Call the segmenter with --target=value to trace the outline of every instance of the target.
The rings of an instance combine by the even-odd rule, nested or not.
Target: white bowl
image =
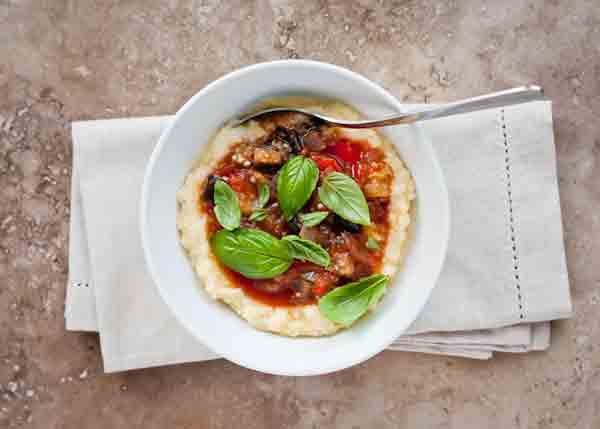
[[[340,370],[362,362],[383,350],[408,328],[423,308],[437,280],[446,252],[449,230],[449,209],[447,191],[442,173],[431,144],[418,126],[387,127],[381,130],[394,144],[413,175],[416,184],[417,206],[412,239],[404,265],[377,309],[350,328],[330,337],[312,338],[289,338],[256,330],[227,307],[211,299],[202,289],[184,252],[179,244],[176,229],[176,193],[193,163],[216,129],[263,98],[291,94],[309,94],[337,99],[355,107],[369,118],[403,109],[401,104],[385,90],[360,75],[336,66],[312,61],[287,60],[258,64],[235,71],[213,82],[194,95],[177,113],[174,119],[162,135],[147,165],[141,203],[141,231],[146,263],[164,301],[179,321],[200,341],[221,356],[244,367],[271,374],[288,375],[316,375]]]

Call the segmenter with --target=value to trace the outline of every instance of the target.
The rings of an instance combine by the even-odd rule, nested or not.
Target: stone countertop
[[[0,427],[69,428],[191,427],[300,428],[510,428],[600,428],[600,263],[600,9],[597,0],[551,1],[343,1],[216,1],[0,0],[0,299]],[[173,113],[195,91],[214,79],[243,65],[280,58],[310,58],[346,66],[382,84],[403,100],[414,102],[451,100],[526,83],[540,83],[553,100],[559,176],[569,268],[576,316],[572,320],[553,323],[553,344],[547,352],[524,355],[498,355],[488,362],[386,351],[360,366],[331,375],[307,378],[284,378],[254,373],[222,360],[108,375],[102,373],[97,335],[65,332],[63,314],[67,261],[71,150],[69,123],[74,120]]]

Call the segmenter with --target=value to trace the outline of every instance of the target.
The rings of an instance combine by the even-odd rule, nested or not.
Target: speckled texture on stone
[[[183,1],[0,0],[0,427],[69,428],[192,427],[229,428],[418,428],[600,428],[600,214],[600,6],[597,0],[424,1],[314,0]],[[451,100],[529,82],[541,84],[554,101],[555,130],[567,252],[576,316],[572,321],[553,323],[553,344],[548,352],[525,355],[500,355],[489,363],[407,353],[385,352],[359,366],[330,376],[291,379],[257,374],[222,360],[103,376],[96,335],[65,332],[63,317],[64,286],[66,281],[71,149],[69,126],[71,120],[172,113],[194,92],[224,73],[255,62],[288,57],[312,58],[346,66],[382,84],[404,101]]]

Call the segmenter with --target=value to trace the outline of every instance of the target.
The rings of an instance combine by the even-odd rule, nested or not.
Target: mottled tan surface
[[[236,1],[118,1],[0,0],[0,427],[172,428],[313,428],[488,428],[600,428],[600,136],[600,6],[597,0],[555,1],[395,1],[382,6],[376,1]],[[293,379],[256,374],[221,360],[107,376],[101,373],[97,336],[65,332],[62,313],[67,266],[68,215],[71,149],[69,126],[70,120],[170,113],[200,87],[232,69],[259,61],[288,57],[314,58],[346,66],[378,81],[403,99],[414,101],[451,99],[528,82],[540,83],[553,99],[561,192],[568,259],[576,316],[573,320],[554,324],[552,348],[544,353],[499,356],[489,363],[388,351],[353,369],[329,376]]]

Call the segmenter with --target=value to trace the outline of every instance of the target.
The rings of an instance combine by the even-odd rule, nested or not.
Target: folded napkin
[[[451,228],[448,254],[439,280],[426,307],[407,333],[396,340],[389,349],[431,353],[488,359],[494,351],[521,352],[546,349],[550,343],[550,321],[571,316],[571,306],[564,250],[556,171],[550,102],[537,102],[501,109],[495,109],[430,121],[423,124],[435,147],[448,184],[451,210]],[[161,300],[145,267],[139,234],[139,201],[146,162],[161,132],[171,116],[73,122],[73,164],[68,285],[65,312],[67,330],[99,332],[105,372],[219,358],[179,325]]]

